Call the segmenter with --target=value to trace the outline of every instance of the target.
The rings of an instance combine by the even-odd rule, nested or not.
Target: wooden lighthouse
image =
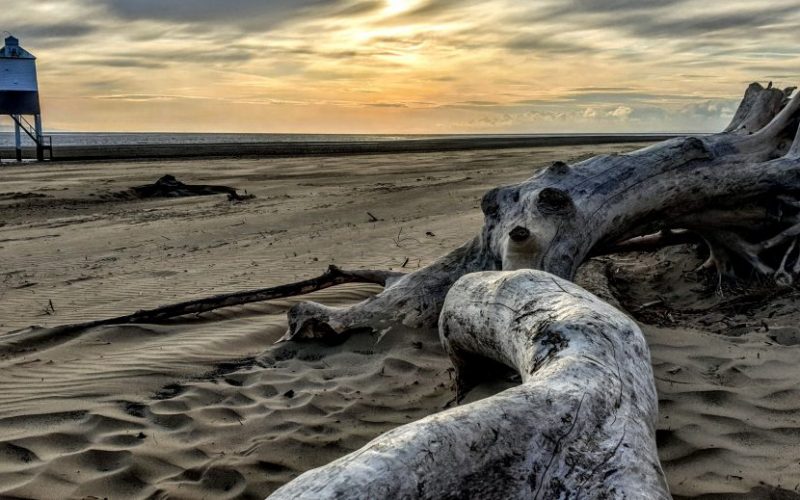
[[[18,39],[10,35],[4,39],[5,44],[0,51],[0,115],[9,115],[14,122],[15,134],[16,157],[17,161],[22,161],[22,137],[20,133],[24,132],[35,142],[37,160],[44,161],[44,154],[47,150],[52,158],[52,139],[43,135],[35,58],[32,54],[21,47]],[[33,125],[26,119],[25,115],[33,116]]]

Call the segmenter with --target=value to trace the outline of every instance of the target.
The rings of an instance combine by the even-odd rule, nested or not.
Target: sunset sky
[[[0,28],[20,37],[22,46],[37,55],[46,129],[94,131],[275,132],[316,133],[509,133],[637,131],[708,131],[720,128],[730,117],[748,82],[773,80],[781,87],[800,83],[800,0],[759,2],[734,0],[481,0],[38,0],[26,2],[0,0]]]

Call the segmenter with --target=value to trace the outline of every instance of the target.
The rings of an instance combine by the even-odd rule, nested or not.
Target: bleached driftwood
[[[385,433],[359,450],[316,470],[308,471],[275,492],[270,499],[414,499],[466,498],[497,499],[616,498],[661,499],[670,497],[656,452],[655,433],[657,402],[648,348],[639,328],[627,316],[572,283],[542,271],[525,270],[512,272],[482,272],[464,276],[449,290],[439,322],[440,337],[456,369],[459,392],[467,391],[484,372],[486,362],[501,363],[518,370],[522,384],[480,401],[451,409]]]
[[[769,279],[781,284],[792,284],[800,273],[800,246],[796,242],[800,229],[800,139],[796,139],[800,97],[789,98],[793,89],[782,90],[751,84],[729,127],[722,133],[673,139],[626,154],[597,156],[570,166],[559,161],[522,183],[489,190],[481,202],[486,221],[480,234],[463,246],[417,272],[403,276],[377,296],[351,307],[333,308],[309,302],[296,305],[289,313],[289,329],[284,339],[334,335],[350,329],[363,328],[382,329],[398,321],[413,327],[434,325],[448,289],[461,275],[486,270],[542,269],[569,280],[587,257],[625,247],[624,242],[665,230],[688,230],[707,243],[710,250],[709,266],[715,266],[722,277],[736,279]]]

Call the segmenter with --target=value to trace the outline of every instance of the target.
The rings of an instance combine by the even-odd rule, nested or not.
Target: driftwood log
[[[248,194],[240,195],[235,188],[219,185],[196,185],[186,184],[176,179],[174,176],[167,174],[158,179],[155,183],[131,187],[129,193],[138,198],[186,197],[193,196],[205,196],[219,194],[226,194],[230,201],[241,201],[253,198],[253,196]],[[123,192],[120,194],[127,194]]]
[[[486,370],[486,362],[501,363],[518,371],[523,384],[480,401],[451,409],[385,433],[359,450],[316,470],[309,471],[275,492],[270,498],[277,500],[456,498],[504,499],[609,498],[664,499],[670,497],[658,459],[655,438],[657,402],[648,347],[638,326],[622,313],[572,283],[541,271],[475,272],[458,280],[448,293],[439,322],[440,338],[456,369],[459,392],[467,390]]]

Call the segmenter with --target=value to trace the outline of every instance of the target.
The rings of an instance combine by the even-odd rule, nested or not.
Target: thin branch
[[[632,238],[607,246],[603,246],[593,249],[592,256],[599,256],[629,252],[645,252],[654,251],[664,247],[695,243],[699,243],[703,240],[693,232],[685,230],[680,229],[676,230],[664,230],[657,233]]]
[[[100,326],[139,323],[157,323],[169,319],[192,314],[198,314],[222,308],[306,294],[345,283],[372,283],[383,285],[404,275],[404,273],[374,270],[342,270],[331,264],[326,272],[317,277],[293,283],[266,288],[216,295],[209,297],[162,306],[117,317],[55,327],[63,334]]]

